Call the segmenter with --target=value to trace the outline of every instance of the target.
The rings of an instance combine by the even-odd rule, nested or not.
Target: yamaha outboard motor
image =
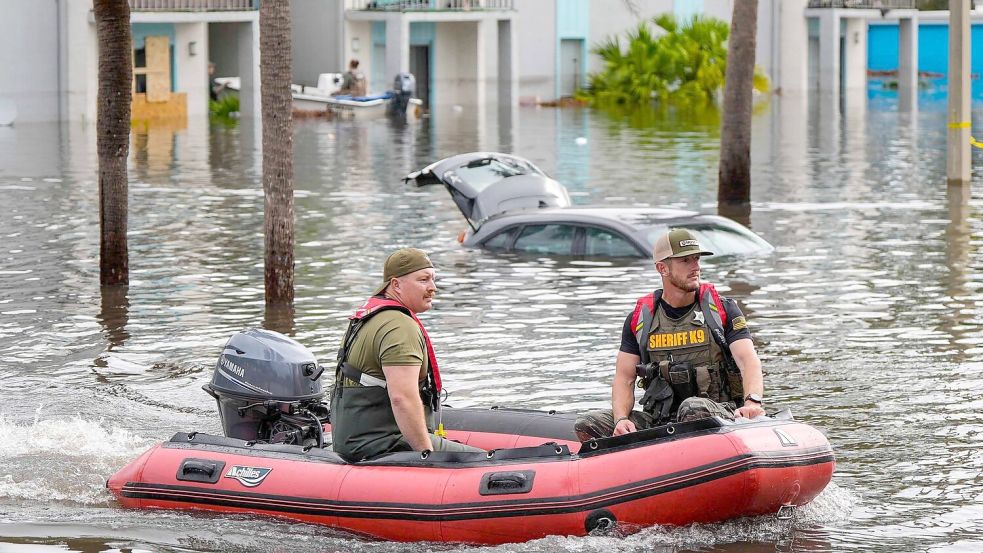
[[[320,401],[325,394],[319,379],[323,370],[312,353],[299,343],[277,332],[259,329],[251,329],[236,333],[228,341],[218,359],[211,381],[202,388],[216,399],[225,435],[242,440],[324,447],[324,439],[322,426],[328,419],[328,408]]]
[[[409,101],[415,93],[416,85],[414,74],[409,73],[398,73],[394,80],[393,91],[395,95],[390,104],[390,115],[405,117]]]

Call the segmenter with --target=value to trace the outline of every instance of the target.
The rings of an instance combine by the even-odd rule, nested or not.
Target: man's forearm
[[[429,438],[422,402],[419,397],[413,398],[391,396],[392,407],[396,423],[406,442],[416,451],[432,449],[432,444]]]
[[[616,375],[612,388],[612,414],[615,420],[629,415],[632,410],[634,402],[634,380],[630,381],[620,378]]]
[[[388,394],[396,423],[406,442],[416,451],[431,449],[432,445],[427,428],[424,409],[419,392],[418,376],[420,372],[420,366],[404,365],[406,366],[383,366],[383,371],[386,377]]]

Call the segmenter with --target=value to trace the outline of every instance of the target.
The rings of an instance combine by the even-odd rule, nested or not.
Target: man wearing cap
[[[578,418],[574,426],[581,440],[620,435],[674,421],[683,422],[714,416],[730,419],[737,417],[753,418],[765,414],[762,406],[763,382],[760,360],[757,356],[745,318],[734,300],[719,295],[710,283],[700,283],[700,258],[713,253],[702,248],[692,233],[684,229],[672,229],[656,242],[653,255],[656,268],[661,277],[663,288],[640,298],[625,321],[612,389],[612,409],[593,411]],[[645,391],[640,400],[642,410],[633,410],[636,379]]]
[[[433,435],[433,413],[439,410],[440,374],[428,334],[416,315],[431,309],[436,288],[434,267],[425,252],[414,248],[404,248],[392,253],[385,262],[382,282],[372,295],[352,316],[339,353],[331,409],[333,445],[335,451],[347,460],[353,462],[396,451],[456,451],[477,452],[481,450]]]

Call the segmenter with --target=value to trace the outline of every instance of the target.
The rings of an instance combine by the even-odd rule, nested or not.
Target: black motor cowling
[[[249,329],[235,334],[229,339],[219,357],[210,383],[202,388],[216,399],[225,436],[252,441],[323,445],[321,426],[328,418],[327,408],[320,402],[324,395],[320,379],[322,370],[313,354],[299,343],[277,332],[259,329]]]

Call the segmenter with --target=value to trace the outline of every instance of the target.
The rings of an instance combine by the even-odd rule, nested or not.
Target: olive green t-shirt
[[[418,324],[409,315],[394,309],[389,309],[378,313],[367,320],[357,334],[349,352],[347,362],[368,375],[382,379],[386,379],[381,366],[408,365],[417,365],[421,366],[420,381],[426,377],[428,366],[428,358],[422,333]],[[349,379],[345,379],[345,386],[357,385]]]

